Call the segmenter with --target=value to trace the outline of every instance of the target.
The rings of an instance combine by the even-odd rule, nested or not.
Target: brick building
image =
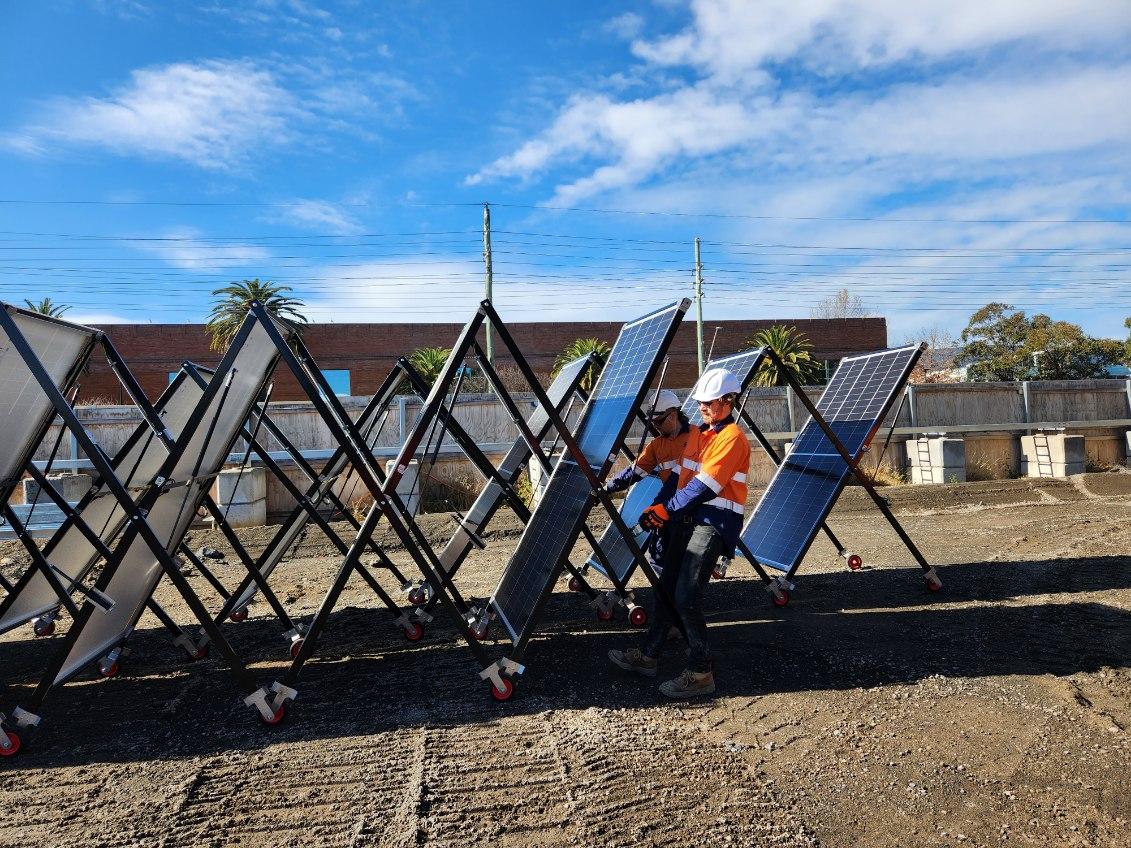
[[[339,394],[371,395],[399,357],[423,346],[448,347],[456,338],[462,325],[452,323],[309,324],[303,336],[314,357]],[[184,360],[204,365],[216,365],[220,359],[211,349],[203,324],[116,324],[100,327],[106,331],[151,400],[160,393]],[[706,322],[704,336],[708,348],[718,327],[714,350],[721,355],[748,347],[747,340],[759,329],[782,323],[798,327],[812,341],[816,358],[834,363],[846,355],[884,348],[887,343],[886,321],[882,318],[854,319],[785,319]],[[596,337],[613,343],[622,323],[618,322],[509,323],[511,333],[537,373],[548,374],[558,353],[574,339]],[[670,350],[670,362],[665,383],[676,388],[693,385],[696,374],[696,346],[694,317],[686,317]],[[115,402],[123,401],[121,388],[103,360],[93,361],[82,382],[82,400],[102,398]],[[301,395],[293,378],[281,368],[273,397],[277,400],[299,399]],[[496,341],[496,363],[503,368],[509,359]]]

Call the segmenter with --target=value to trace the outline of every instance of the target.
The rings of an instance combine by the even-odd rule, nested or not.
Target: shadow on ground
[[[559,709],[644,707],[659,700],[654,681],[635,678],[608,666],[606,650],[636,643],[641,634],[618,621],[599,625],[579,595],[553,594],[525,659],[528,669],[510,703],[493,703],[469,652],[440,614],[423,644],[406,645],[383,610],[348,608],[335,613],[298,686],[300,696],[283,726],[261,728],[242,702],[225,667],[215,658],[180,667],[164,630],[148,629],[135,632],[119,679],[100,680],[90,673],[51,693],[43,708],[45,724],[20,757],[1,766],[14,769],[211,755],[265,747],[283,741],[368,734],[397,728],[480,723],[508,715]],[[1131,562],[1126,556],[1036,561],[956,564],[939,568],[946,588],[938,595],[926,592],[918,569],[881,569],[803,576],[788,608],[772,608],[759,581],[741,576],[711,585],[707,602],[721,696],[865,687],[912,682],[933,675],[964,677],[1073,673],[1126,664],[1131,652],[1131,613],[1090,600],[1063,602],[1063,594],[1099,592],[1131,586]],[[254,619],[227,629],[261,683],[282,677],[285,646],[273,619]],[[9,685],[3,700],[7,709],[27,697],[50,650],[62,640],[6,641],[0,651]],[[676,675],[682,667],[682,642],[671,640],[661,673]],[[507,647],[502,642],[487,647],[498,657]],[[1060,595],[1055,603],[1040,596]]]

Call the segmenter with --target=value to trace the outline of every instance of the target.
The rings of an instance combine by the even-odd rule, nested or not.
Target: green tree
[[[566,364],[589,354],[597,354],[602,362],[593,364],[581,380],[580,387],[587,392],[592,390],[612,348],[608,343],[596,338],[579,338],[568,344],[556,358],[551,376],[555,376]]]
[[[1063,321],[1055,321],[1042,313],[1029,317],[1022,311],[1003,303],[991,303],[975,312],[961,335],[962,346],[956,357],[956,365],[967,367],[967,379],[978,381],[1012,381],[1028,379],[1060,380],[1108,377],[1108,366],[1117,364],[1124,352],[1118,341],[1089,338],[1078,325]]]
[[[213,291],[212,295],[220,297],[211,310],[206,326],[211,339],[211,349],[218,351],[226,350],[234,338],[254,302],[261,303],[270,315],[297,334],[301,334],[307,319],[299,311],[304,304],[299,300],[286,295],[292,288],[257,279],[246,279]]]
[[[805,335],[795,327],[783,325],[774,325],[756,333],[747,343],[751,347],[767,347],[775,352],[787,372],[792,374],[802,385],[812,385],[824,376],[823,364],[812,357],[812,344]],[[764,361],[756,372],[754,380],[755,385],[765,387],[785,385],[787,380],[775,364],[769,361]]]
[[[1124,342],[1125,346],[1124,360],[1125,364],[1131,367],[1131,317],[1128,317],[1125,321],[1125,326],[1129,331],[1128,339]]]
[[[408,361],[430,387],[435,382],[448,359],[451,353],[451,349],[438,347],[423,347],[415,350],[408,356]]]
[[[56,304],[48,296],[37,303],[27,299],[24,300],[29,310],[54,318],[59,318],[72,307],[66,305]]]

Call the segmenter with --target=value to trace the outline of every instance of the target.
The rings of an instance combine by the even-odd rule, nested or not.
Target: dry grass
[[[985,454],[975,450],[967,454],[966,469],[966,478],[968,482],[981,482],[993,480],[1010,479],[1018,476],[1006,461],[999,458],[991,459]]]
[[[869,478],[873,485],[877,487],[902,485],[907,482],[905,474],[886,465],[881,464],[873,473],[869,474]]]

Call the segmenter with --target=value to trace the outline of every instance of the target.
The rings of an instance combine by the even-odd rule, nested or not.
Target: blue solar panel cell
[[[613,570],[618,581],[624,581],[630,571],[635,560],[633,554],[616,525],[610,522],[599,541],[599,546],[605,559]],[[638,481],[629,491],[619,511],[624,522],[630,529],[637,523],[644,509],[652,504],[662,485],[660,479],[655,476],[648,476]],[[609,576],[599,557],[595,553],[588,561],[588,565],[604,575]],[[637,546],[642,547],[650,534],[644,531],[636,535]]]

